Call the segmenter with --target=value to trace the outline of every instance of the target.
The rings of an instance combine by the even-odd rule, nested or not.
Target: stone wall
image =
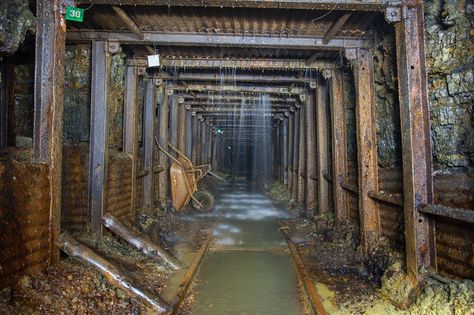
[[[29,0],[9,0],[7,1],[0,1],[0,56],[5,55],[12,55],[17,51],[20,45],[24,40],[26,35],[28,32],[33,33],[35,32],[36,20],[29,7]]]

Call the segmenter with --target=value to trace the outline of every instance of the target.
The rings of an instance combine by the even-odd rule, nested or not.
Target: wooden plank
[[[159,132],[158,137],[161,148],[165,148],[169,138],[168,134],[169,114],[169,99],[172,92],[171,90],[166,90],[165,88],[162,102],[159,106]],[[168,158],[163,152],[159,151],[159,164],[163,166],[166,171],[158,174],[158,178],[159,192],[159,200],[161,208],[165,208],[167,205],[168,188],[169,184],[168,179],[169,179],[168,168]]]
[[[185,133],[185,153],[189,159],[192,155],[192,117],[191,112],[186,110],[185,113],[186,119],[185,117],[186,122]]]
[[[355,79],[356,101],[356,129],[358,164],[358,181],[361,246],[363,254],[365,255],[376,246],[380,232],[380,221],[378,205],[376,201],[369,197],[368,192],[372,190],[378,191],[378,177],[377,154],[376,130],[375,109],[375,89],[373,79],[373,61],[372,54],[369,50],[357,49],[357,60],[353,62]]]
[[[60,0],[49,1],[43,0],[38,0],[36,5],[37,15],[35,61],[34,117],[33,147],[35,159],[40,162],[47,162],[49,169],[49,178],[50,184],[49,188],[50,208],[50,230],[49,263],[59,263],[59,253],[54,244],[57,240],[60,232],[61,212],[61,187],[62,165],[62,140],[64,100],[63,94],[64,78],[65,34],[64,19],[59,11]]]
[[[293,145],[294,139],[294,121],[295,117],[294,112],[290,112],[289,114],[288,123],[288,149],[287,147],[288,157],[287,178],[288,184],[287,182],[288,191],[290,192],[292,191],[293,181],[293,151],[294,143]]]
[[[89,166],[89,178],[88,187],[91,227],[92,231],[98,235],[102,234],[102,226],[101,219],[104,213],[105,203],[107,171],[108,171],[108,140],[107,115],[107,98],[110,76],[109,66],[107,61],[108,57],[106,41],[94,41],[92,44],[92,64],[91,87],[91,112],[90,143]]]
[[[469,223],[474,223],[474,210],[470,209],[454,208],[441,205],[423,205],[419,210],[419,212],[432,215],[453,219]]]
[[[192,124],[191,144],[191,159],[193,163],[193,164],[197,165],[197,151],[198,143],[197,145],[198,137],[198,126],[199,122],[196,116],[191,116]]]
[[[186,113],[186,109],[185,105],[182,103],[178,105],[178,148],[181,152],[185,152],[186,146]]]
[[[124,152],[132,157],[132,170],[131,175],[132,179],[131,190],[131,206],[130,213],[134,216],[136,212],[137,204],[136,196],[137,178],[138,148],[138,124],[139,108],[137,100],[138,86],[138,77],[137,68],[134,66],[127,66],[126,71],[125,93],[124,112],[124,125],[123,129],[124,135]]]
[[[152,77],[149,77],[145,84],[144,109],[144,126],[143,130],[144,132],[143,136],[144,154],[144,169],[147,174],[143,178],[143,196],[142,207],[151,209],[154,205],[154,188],[155,180],[154,182],[155,175],[153,171],[154,151],[155,153],[154,147],[155,143],[154,139],[155,135],[156,107],[156,86]]]
[[[300,110],[296,110],[294,114],[294,121],[293,144],[293,163],[292,168],[293,176],[292,174],[293,179],[291,195],[292,195],[292,199],[297,200],[298,182],[299,174],[298,170],[299,156],[299,141],[300,139],[299,134],[300,114]]]
[[[342,71],[338,70],[332,71],[329,83],[330,87],[330,102],[332,130],[332,145],[333,185],[333,189],[335,212],[335,221],[336,227],[340,227],[343,222],[349,219],[348,215],[349,207],[346,193],[339,184],[342,180],[344,183],[347,179],[347,144],[346,125],[344,101],[344,92]]]
[[[430,136],[430,125],[424,45],[423,4],[402,7],[403,20],[395,24],[397,56],[398,81],[401,122],[404,202],[405,233],[407,268],[409,279],[416,284],[420,278],[419,269],[423,267],[436,270],[435,235],[434,219],[418,210],[422,204],[433,204],[432,158]]]
[[[175,93],[171,96],[170,100],[169,119],[169,135],[170,143],[175,147],[179,146],[178,145],[178,112],[178,97],[176,93]]]
[[[284,116],[284,119],[282,128],[283,136],[283,150],[282,155],[283,153],[283,160],[282,164],[283,170],[283,183],[287,186],[289,181],[288,178],[289,156],[289,117]]]
[[[317,83],[315,91],[316,107],[316,118],[317,158],[316,156],[317,164],[318,192],[317,191],[318,200],[318,214],[324,214],[329,212],[329,183],[325,181],[323,176],[328,172],[328,165],[329,161],[328,154],[328,143],[329,139],[328,134],[328,115],[327,92],[327,83],[322,77],[318,77]]]
[[[130,31],[137,35],[139,39],[144,39],[144,35],[143,33],[138,26],[122,8],[117,6],[112,6],[113,11],[115,12],[120,19],[126,26]]]
[[[378,201],[384,202],[393,205],[401,207],[403,207],[403,194],[394,193],[390,193],[381,191],[369,191],[368,193],[369,197],[370,197]]]

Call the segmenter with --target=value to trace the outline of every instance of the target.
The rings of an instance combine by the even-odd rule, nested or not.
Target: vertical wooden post
[[[287,175],[288,179],[287,180],[288,190],[291,194],[292,191],[293,183],[293,151],[294,143],[293,145],[294,139],[294,122],[295,116],[294,112],[290,112],[290,115],[288,121],[288,162]]]
[[[206,163],[209,164],[212,162],[212,150],[214,138],[213,135],[213,127],[209,125],[208,126],[208,137],[207,150],[206,159]]]
[[[154,179],[153,162],[155,139],[154,140],[155,132],[156,100],[156,87],[153,78],[150,76],[146,82],[145,90],[144,109],[144,134],[143,138],[144,146],[144,169],[146,174],[143,178],[143,208],[152,208],[153,206]]]
[[[186,148],[185,146],[186,144],[186,107],[183,101],[180,98],[178,108],[178,148],[180,151],[184,153]]]
[[[107,94],[109,85],[110,73],[108,64],[107,41],[92,41],[92,68],[91,91],[91,114],[90,137],[89,174],[89,201],[91,225],[91,230],[99,236],[102,231],[102,216],[104,212],[105,202],[108,156],[108,139],[107,116]]]
[[[315,180],[317,174],[316,155],[316,122],[315,105],[314,98],[311,94],[307,99],[306,104],[306,113],[305,117],[306,129],[307,160],[306,200],[307,217],[311,219],[314,215],[316,204],[316,189],[317,183]]]
[[[333,152],[332,156],[333,170],[333,189],[335,213],[335,221],[336,227],[340,227],[342,222],[348,220],[348,212],[347,193],[339,183],[346,181],[347,173],[347,155],[346,132],[346,125],[344,99],[344,92],[342,71],[338,69],[332,71],[329,83],[330,85],[330,101],[332,120],[331,118],[332,128],[332,144]]]
[[[9,82],[7,82],[7,58],[3,58],[0,64],[0,76],[1,80],[0,85],[0,148],[7,147],[8,145],[8,135],[9,131],[8,124],[8,93],[7,93]]]
[[[328,129],[327,117],[328,113],[327,94],[327,85],[325,80],[321,77],[319,77],[315,91],[316,105],[316,121],[317,153],[317,160],[318,196],[318,213],[321,214],[329,212],[329,184],[324,176],[328,171]]]
[[[191,144],[191,151],[192,149],[191,158],[193,164],[197,165],[198,163],[198,133],[199,135],[198,129],[199,123],[198,119],[196,115],[190,117],[192,117],[192,130],[191,139],[192,137]]]
[[[49,167],[49,179],[50,183],[49,192],[50,201],[49,250],[49,263],[54,264],[59,261],[59,253],[55,244],[58,239],[60,231],[61,203],[62,147],[63,114],[64,106],[63,96],[64,78],[65,36],[65,22],[60,12],[60,0],[37,0],[36,52],[35,57],[34,124],[34,155],[36,160],[47,163]]]
[[[369,191],[378,191],[378,177],[376,131],[375,108],[375,91],[373,77],[373,60],[371,51],[366,49],[357,49],[357,60],[353,61],[355,81],[356,99],[356,130],[358,161],[359,210],[360,214],[360,219],[361,245],[362,251],[365,255],[375,247],[378,241],[380,226],[378,203],[368,195]]]
[[[400,109],[403,159],[405,238],[407,269],[409,279],[415,284],[419,279],[419,272],[421,267],[430,268],[436,270],[435,234],[434,219],[417,211],[421,205],[433,203],[432,156],[431,150],[429,108],[427,92],[427,79],[424,49],[423,1],[414,5],[402,7],[401,21],[395,25],[396,37]]]
[[[307,154],[306,150],[307,146],[306,139],[306,122],[305,124],[306,116],[306,104],[303,104],[300,109],[299,122],[299,138],[298,155],[299,159],[298,164],[298,178],[297,199],[298,203],[304,205],[305,203],[305,192],[306,194],[305,186],[305,182],[307,177],[306,170],[306,154]]]
[[[300,139],[299,134],[300,114],[300,110],[295,110],[294,121],[293,144],[293,173],[292,194],[292,198],[296,200],[297,200],[298,181],[299,175],[298,162],[299,164],[299,145]]]
[[[195,135],[196,139],[195,143],[196,149],[196,164],[200,165],[201,163],[202,165],[202,141],[203,143],[202,135],[203,123],[202,125],[201,117],[197,116],[196,115],[196,119],[197,131]]]
[[[164,92],[162,104],[160,104],[159,111],[159,134],[158,138],[161,147],[165,149],[167,148],[167,143],[169,139],[169,133],[168,129],[169,121],[169,100],[173,93],[173,90],[165,89]],[[159,200],[161,208],[166,208],[167,204],[168,188],[169,184],[168,180],[169,176],[168,167],[168,158],[163,152],[159,151],[159,164],[164,167],[165,171],[159,173],[158,177],[159,193]]]
[[[289,128],[289,116],[285,116],[284,118],[282,131],[283,133],[283,160],[282,164],[283,170],[283,183],[288,186],[288,169],[289,165],[288,161],[289,149],[289,138],[288,134]]]
[[[207,126],[206,121],[203,120],[201,123],[201,141],[200,145],[201,149],[201,154],[200,158],[201,164],[205,164],[207,161],[206,162],[207,148],[208,137]]]
[[[185,117],[186,122],[185,135],[185,154],[190,158],[191,158],[192,152],[192,134],[193,136],[192,127],[192,119],[191,112],[187,110],[185,110],[185,114],[186,118]]]
[[[170,143],[175,147],[179,146],[178,145],[178,108],[179,104],[178,103],[178,96],[175,94],[173,94],[170,99],[170,104],[169,131],[169,135]]]
[[[129,65],[126,69],[125,96],[124,113],[124,126],[123,130],[124,134],[123,136],[124,142],[124,153],[129,154],[132,159],[132,165],[131,180],[132,184],[131,207],[132,218],[136,212],[136,194],[137,170],[138,148],[138,123],[139,107],[137,102],[138,84],[138,76],[137,67]]]

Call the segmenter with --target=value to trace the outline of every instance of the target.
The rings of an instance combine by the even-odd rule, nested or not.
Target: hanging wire
[[[313,21],[313,23],[327,16],[335,10],[337,6],[337,4],[336,2],[329,12],[326,13],[321,16],[311,20],[312,23]]]

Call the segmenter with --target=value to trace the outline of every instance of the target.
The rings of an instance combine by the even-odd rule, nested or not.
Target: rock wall
[[[106,196],[106,212],[110,213],[119,218],[131,218],[131,208],[132,186],[132,160],[130,156],[122,153],[115,153],[110,155],[109,159],[108,168],[107,193]]]
[[[24,40],[27,33],[29,32],[34,33],[36,29],[36,20],[29,7],[29,0],[8,0],[0,2],[0,56],[5,55],[12,55],[17,51],[20,45]]]
[[[123,147],[123,112],[124,102],[125,80],[126,65],[125,62],[125,54],[119,53],[111,56],[108,60],[110,63],[110,80],[108,98],[108,121],[109,143],[109,149],[120,151]]]

